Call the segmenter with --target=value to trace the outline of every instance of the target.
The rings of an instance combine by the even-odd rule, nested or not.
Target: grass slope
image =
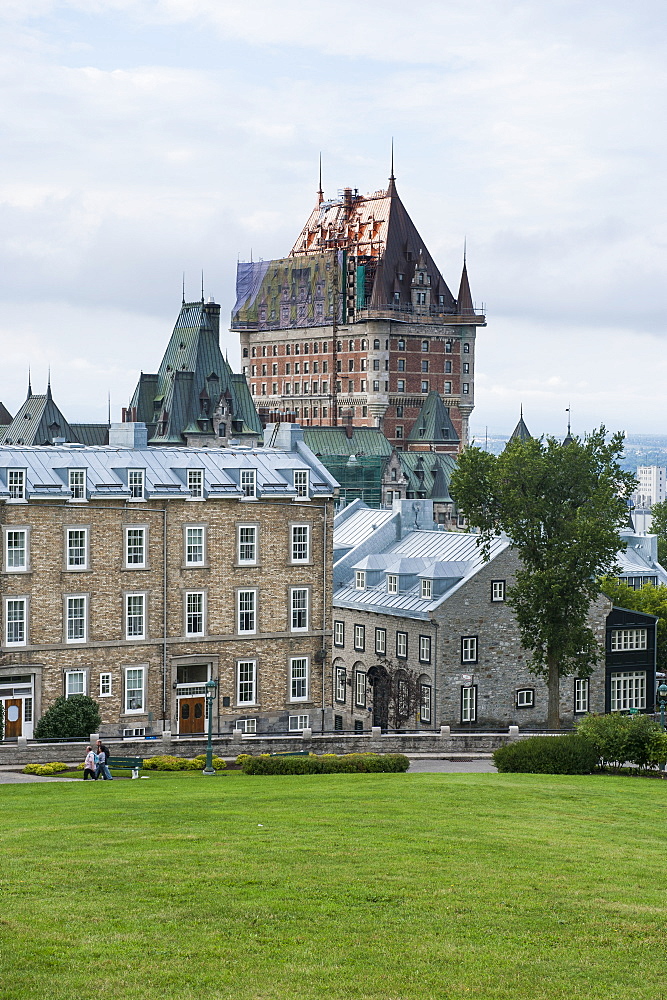
[[[194,775],[152,775],[149,780],[4,786],[0,789],[2,852],[0,875],[0,997],[16,1000],[215,998],[365,1000],[570,998],[656,1000],[663,995],[667,874],[664,861],[667,784],[602,777],[539,777],[528,775],[358,775],[252,778],[236,773],[210,778]]]

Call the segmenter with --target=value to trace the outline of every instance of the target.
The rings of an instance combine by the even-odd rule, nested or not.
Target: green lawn
[[[0,786],[0,997],[9,1000],[205,1000],[209,998],[337,1000],[427,1000],[554,998],[659,1000],[664,997],[667,896],[667,783],[640,779],[480,774],[395,774],[249,778],[237,772],[217,776],[152,774],[148,780]]]

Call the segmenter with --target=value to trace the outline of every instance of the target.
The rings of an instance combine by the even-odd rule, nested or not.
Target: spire
[[[111,406],[110,395],[110,391],[108,391],[108,427],[110,427],[111,423]]]
[[[319,185],[317,195],[318,193],[318,205],[321,205],[324,199],[323,189],[322,184],[322,155],[320,152],[319,159]]]
[[[204,302],[204,272],[202,268],[201,277],[201,299],[202,305]]]
[[[49,365],[48,372],[47,390],[46,397],[47,395],[47,400],[52,400],[51,388],[50,375],[50,367]]]
[[[32,394],[31,379],[31,373],[30,368],[29,366],[28,379],[28,383],[27,398],[31,398]]]
[[[567,434],[563,441],[563,445],[565,446],[573,443],[574,439],[571,434],[571,422],[570,418],[571,414],[571,404],[569,404],[565,411],[568,415]]]
[[[463,267],[457,301],[457,311],[459,315],[474,315],[474,308],[467,271],[466,254],[466,242],[464,241]]]
[[[389,180],[388,194],[392,194],[396,193],[395,177],[394,172],[394,142],[392,136],[391,143],[391,166]]]
[[[523,408],[521,404],[520,411],[520,419],[508,441],[510,442],[517,441],[523,442],[533,439],[523,419]]]
[[[185,272],[183,272],[182,279],[182,305],[185,305]]]

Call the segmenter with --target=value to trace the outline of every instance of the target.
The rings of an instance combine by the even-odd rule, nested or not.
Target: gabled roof
[[[78,440],[66,419],[53,400],[49,383],[46,394],[42,395],[29,394],[9,426],[3,429],[0,440],[6,444],[33,446],[40,445],[52,445],[54,438],[63,438],[70,442]]]
[[[304,427],[304,439],[306,443],[316,455],[327,456],[366,456],[371,455],[389,457],[392,451],[392,446],[379,428],[359,427],[352,426],[348,437],[347,429],[343,427]]]
[[[407,438],[409,442],[429,443],[442,445],[447,444],[459,444],[459,438],[455,430],[449,414],[449,410],[444,404],[441,397],[437,391],[433,390],[426,396],[418,416],[413,425]]]
[[[456,464],[456,456],[433,452],[399,452],[398,455],[402,469],[408,481],[406,491],[416,496],[423,494],[423,498],[444,503],[451,503],[452,499],[449,493],[449,483]]]
[[[7,426],[11,424],[13,418],[10,413],[1,401],[0,403],[0,426]]]
[[[532,440],[532,437],[523,419],[523,412],[521,406],[520,419],[508,441],[518,441],[522,442]]]

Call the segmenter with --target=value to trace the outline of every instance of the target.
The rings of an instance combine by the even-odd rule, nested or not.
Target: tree
[[[98,731],[101,722],[101,718],[98,704],[91,697],[84,695],[74,695],[67,698],[59,697],[41,718],[35,728],[35,738],[40,740],[73,738],[82,737],[88,738],[91,733]]]
[[[663,566],[667,559],[667,501],[662,501],[654,504],[651,508],[651,532],[658,536],[658,560]]]
[[[630,588],[626,583],[610,577],[605,577],[600,582],[601,590],[613,601],[614,605],[632,610],[640,611],[658,617],[656,649],[656,665],[658,670],[667,672],[667,587],[663,584],[656,586],[649,583],[637,590]]]
[[[515,583],[508,591],[508,602],[515,614],[523,647],[532,652],[530,670],[546,678],[548,690],[548,727],[559,729],[559,679],[572,673],[587,677],[603,653],[587,620],[590,605],[599,594],[598,577],[613,570],[620,543],[619,532],[629,517],[627,501],[636,484],[633,474],[623,471],[617,461],[622,452],[623,434],[617,433],[607,442],[604,426],[582,439],[575,438],[565,446],[553,438],[510,442],[498,457],[474,447],[461,454],[449,490],[471,526],[479,529],[482,552],[488,560],[492,538],[504,531],[521,561]]]

